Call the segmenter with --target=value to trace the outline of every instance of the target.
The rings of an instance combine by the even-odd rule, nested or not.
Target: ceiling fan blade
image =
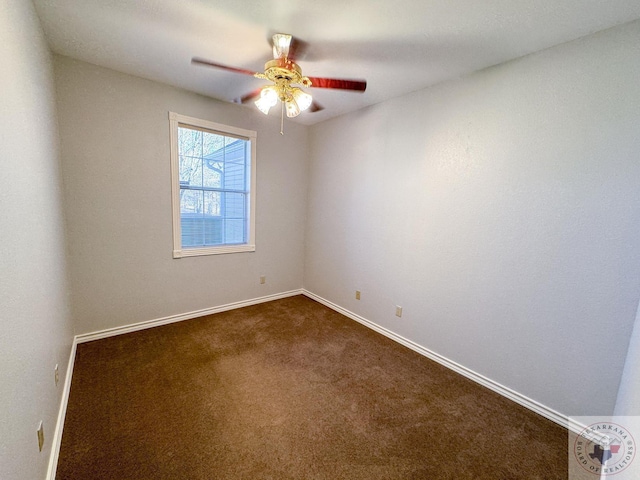
[[[325,108],[314,100],[310,105],[309,110],[311,113],[323,110]]]
[[[321,88],[336,89],[349,90],[363,92],[366,90],[367,82],[364,80],[336,79],[316,77],[308,77],[312,84],[311,85],[312,88]]]
[[[247,103],[256,98],[260,96],[262,88],[258,88],[242,96],[234,100],[235,103],[243,103],[241,104]]]
[[[218,68],[236,73],[254,76],[256,72],[249,70],[225,65],[210,61],[202,58],[194,57],[192,59],[192,63],[207,66]]]

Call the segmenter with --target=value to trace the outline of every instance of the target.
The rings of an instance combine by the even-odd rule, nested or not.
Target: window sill
[[[225,254],[248,252],[255,252],[255,245],[244,244],[242,245],[229,245],[213,247],[187,248],[180,250],[173,250],[173,258],[180,259],[178,258],[210,255]]]

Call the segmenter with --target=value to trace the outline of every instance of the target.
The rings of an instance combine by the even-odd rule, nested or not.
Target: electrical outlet
[[[59,366],[60,365],[56,364],[54,369],[55,381],[55,385],[57,386],[59,382]]]
[[[260,275],[260,284],[265,284],[266,282],[266,276],[262,275],[261,277]]]
[[[40,421],[39,426],[37,432],[39,451],[43,451],[42,450],[44,443],[44,438],[43,421]]]
[[[402,307],[400,306],[396,306],[396,313],[395,313],[397,317],[401,317],[402,315]]]
[[[360,300],[361,298],[361,292],[358,290],[356,290],[355,294],[355,298],[356,300]]]

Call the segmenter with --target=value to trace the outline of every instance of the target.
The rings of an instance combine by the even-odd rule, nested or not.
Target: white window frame
[[[172,204],[173,236],[173,258],[245,252],[255,252],[255,223],[256,201],[256,147],[257,133],[254,131],[226,125],[183,115],[173,112],[169,112],[170,132],[171,180]],[[248,228],[247,243],[241,244],[199,247],[182,247],[181,234],[180,199],[178,143],[178,126],[192,127],[209,131],[217,134],[249,141],[251,146],[250,185],[248,207]]]

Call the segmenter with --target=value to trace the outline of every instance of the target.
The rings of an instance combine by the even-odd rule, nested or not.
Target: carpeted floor
[[[553,423],[337,313],[305,297],[299,296],[79,345],[76,359],[56,478],[60,480],[259,479],[567,479],[567,431]]]

